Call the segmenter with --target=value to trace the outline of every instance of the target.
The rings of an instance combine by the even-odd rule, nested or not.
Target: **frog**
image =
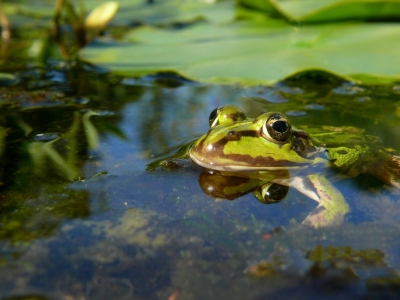
[[[187,154],[193,162],[211,174],[216,173],[220,176],[232,176],[253,179],[252,186],[268,186],[272,184],[294,188],[311,199],[315,200],[318,204],[302,223],[315,227],[322,227],[336,225],[342,223],[346,214],[350,211],[349,205],[341,193],[334,185],[335,181],[345,178],[355,177],[363,173],[369,173],[385,183],[400,189],[400,158],[395,151],[384,147],[380,138],[375,136],[361,134],[351,127],[343,129],[332,127],[322,131],[300,129],[293,125],[285,114],[278,112],[265,112],[254,118],[247,118],[245,114],[239,107],[230,104],[213,109],[209,117],[209,131],[187,146]],[[254,185],[254,179],[259,183]]]

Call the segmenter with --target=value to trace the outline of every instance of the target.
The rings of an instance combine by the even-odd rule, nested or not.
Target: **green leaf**
[[[154,1],[154,3],[149,3],[143,0],[126,0],[124,1],[120,1],[120,9],[113,21],[113,24],[124,25],[135,23],[146,24],[169,25],[173,23],[187,23],[202,19],[215,23],[225,23],[233,20],[235,15],[235,5],[233,1],[225,1],[213,3],[208,3],[205,1],[199,1],[191,0],[187,1],[181,0],[174,0]]]
[[[61,3],[63,3],[62,11],[65,11],[69,24],[76,30],[77,30],[83,26],[83,23],[84,21],[82,17],[70,1],[66,0],[65,0]]]
[[[112,22],[113,25],[126,26],[139,23],[144,24],[171,25],[171,23],[188,22],[192,22],[199,19],[203,19],[215,23],[225,23],[233,20],[235,16],[235,3],[232,1],[224,1],[213,3],[213,1],[183,0],[157,0],[153,1],[139,0],[118,0],[119,9]],[[50,2],[49,4],[41,3],[33,5],[14,4],[13,11],[28,16],[36,18],[44,17],[51,18],[54,12],[54,4]],[[107,1],[89,0],[85,0],[85,6],[89,11],[94,9]]]
[[[400,0],[349,0],[351,1],[338,0],[269,0],[270,4],[286,18],[292,21],[303,22],[321,22],[347,20],[385,19],[390,20],[400,17]],[[245,0],[257,3],[260,2],[265,2],[258,0]]]
[[[272,13],[277,10],[276,9],[274,5],[273,5],[267,0],[238,0],[237,3],[241,6],[250,8],[258,10],[269,13]]]
[[[399,78],[400,52],[400,25],[394,24],[354,23],[305,26],[298,28],[289,26],[282,22],[267,21],[263,24],[246,22],[239,22],[222,26],[206,24],[198,24],[187,29],[178,31],[145,27],[134,30],[127,36],[128,43],[122,44],[99,43],[90,45],[80,53],[81,58],[122,74],[139,75],[163,71],[175,71],[186,77],[206,82],[231,82],[256,83],[278,80],[305,69],[318,69],[327,70],[354,79],[367,75],[372,76]]]

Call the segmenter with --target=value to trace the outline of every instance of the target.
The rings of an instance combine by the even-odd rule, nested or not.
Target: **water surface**
[[[180,146],[208,131],[208,115],[214,108],[228,103],[238,105],[252,118],[265,111],[281,111],[288,115],[293,124],[300,126],[354,126],[363,129],[365,133],[379,136],[389,148],[400,149],[398,105],[400,96],[398,86],[363,86],[341,81],[324,80],[324,73],[316,82],[315,77],[282,81],[272,86],[254,87],[205,85],[168,74],[139,78],[124,78],[95,70],[84,64],[70,67],[27,68],[23,70],[5,69],[16,78],[15,82],[4,81],[0,93],[1,182],[0,203],[0,299],[261,299],[283,297],[290,299],[352,299],[395,298],[400,288],[400,234],[398,222],[400,218],[399,192],[368,175],[336,182],[351,207],[351,211],[340,226],[316,229],[301,225],[302,221],[317,204],[292,188],[283,202],[271,205],[261,204],[250,194],[231,201],[212,198],[204,194],[197,181],[202,170],[189,160],[182,160],[166,169],[146,170],[146,166],[155,160],[172,154]]]

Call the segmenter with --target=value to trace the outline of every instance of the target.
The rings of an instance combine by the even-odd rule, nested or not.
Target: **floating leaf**
[[[276,11],[275,6],[270,3],[269,1],[263,0],[238,0],[237,3],[241,5],[240,6],[246,7],[258,10],[269,13],[274,13],[272,12]]]
[[[131,43],[119,44],[95,43],[80,52],[81,58],[125,75],[141,75],[161,71],[175,71],[186,77],[209,82],[239,82],[257,83],[277,80],[305,69],[324,69],[356,80],[365,75],[382,77],[399,78],[400,50],[400,26],[396,24],[353,23],[305,26],[298,28],[289,26],[283,22],[266,21],[263,23],[238,22],[222,26],[202,23],[192,26],[184,30],[157,29],[152,27],[144,27],[132,31],[127,39]]]
[[[148,24],[169,25],[174,23],[187,22],[192,22],[199,19],[204,19],[216,23],[224,23],[233,20],[235,16],[235,3],[232,1],[223,1],[214,3],[210,3],[206,1],[187,0],[169,0],[157,1],[135,0],[118,0],[119,9],[111,23],[118,25],[125,26],[133,24]],[[34,5],[24,4],[13,4],[9,9],[10,11],[30,17],[25,20],[25,22],[34,18],[52,18],[54,11],[54,3],[50,2],[46,3],[41,2]],[[90,11],[99,6],[99,0],[84,0],[85,7]]]
[[[338,0],[269,0],[269,3],[273,5],[277,11],[278,11],[289,20],[301,22],[320,22],[362,19],[360,20],[372,19],[391,20],[400,17],[400,0],[394,0],[379,1],[369,0],[352,0],[348,1]],[[254,3],[265,2],[258,0],[246,0],[246,2],[256,2]],[[253,7],[259,4],[252,4]]]

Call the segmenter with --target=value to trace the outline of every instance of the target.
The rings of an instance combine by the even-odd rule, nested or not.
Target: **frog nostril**
[[[240,140],[240,134],[236,131],[229,131],[226,137],[228,141],[229,139],[229,141],[236,140]]]

